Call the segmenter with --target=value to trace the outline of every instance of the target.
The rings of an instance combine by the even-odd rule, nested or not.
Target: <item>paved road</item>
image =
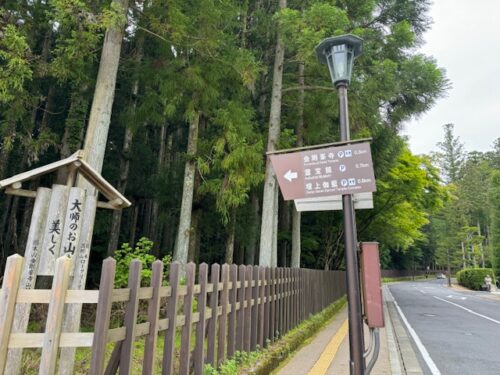
[[[420,340],[424,348],[421,358],[425,360],[425,350],[429,353],[431,366],[425,372],[431,374],[454,375],[496,375],[500,374],[500,301],[490,299],[487,293],[481,292],[458,291],[447,287],[446,280],[430,280],[423,282],[410,282],[391,284],[389,288],[396,301],[410,325]],[[438,369],[432,371],[432,361]],[[417,350],[421,355],[423,350]]]

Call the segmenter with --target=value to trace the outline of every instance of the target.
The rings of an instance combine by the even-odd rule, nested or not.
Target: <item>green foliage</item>
[[[445,132],[444,141],[438,144],[442,152],[437,156],[440,164],[442,173],[443,173],[445,182],[450,183],[456,183],[461,176],[461,169],[465,158],[464,147],[457,136],[456,138],[453,133],[454,125],[452,124],[447,124],[443,126]]]
[[[217,110],[212,120],[216,133],[207,158],[198,158],[198,166],[200,171],[204,176],[210,174],[210,179],[204,181],[200,188],[201,193],[208,192],[216,196],[216,204],[217,210],[222,216],[223,222],[227,225],[232,211],[246,202],[251,189],[259,184],[263,179],[262,167],[263,161],[261,156],[262,148],[262,143],[255,135],[252,120],[253,112],[243,107],[240,102],[228,101],[225,106]]]
[[[456,277],[459,284],[467,288],[475,290],[482,290],[482,286],[485,284],[484,279],[488,274],[492,279],[492,284],[496,283],[495,282],[493,272],[493,270],[489,268],[466,268],[456,273]]]
[[[141,237],[133,249],[128,243],[123,243],[120,249],[115,251],[116,266],[115,287],[119,288],[123,288],[128,285],[129,267],[133,260],[140,260],[142,264],[141,277],[142,284],[149,285],[152,273],[151,267],[156,258],[155,256],[151,254],[154,243],[145,237]],[[162,260],[165,268],[164,271],[164,279],[166,279],[168,274],[167,272],[167,268],[171,261],[171,255],[166,255]]]
[[[386,177],[378,180],[378,193],[375,198],[375,212],[367,228],[378,240],[386,246],[406,250],[423,236],[422,227],[429,222],[428,215],[442,205],[445,198],[445,190],[441,187],[439,179],[435,170],[425,158],[412,155],[407,149],[402,152],[394,166],[389,171]]]
[[[302,121],[304,145],[338,141],[339,99],[331,85],[328,69],[318,62],[313,48],[325,37],[352,32],[364,38],[364,54],[357,60],[348,98],[352,138],[373,137],[372,150],[379,190],[375,195],[375,210],[359,212],[360,239],[381,241],[385,264],[407,264],[405,256],[432,253],[447,235],[437,234],[447,220],[439,208],[446,204],[447,191],[440,184],[435,168],[428,160],[410,154],[403,137],[398,134],[403,122],[428,110],[448,87],[445,75],[432,58],[415,52],[428,25],[428,0],[354,0],[291,2],[281,11],[277,2],[210,0],[195,3],[175,0],[130,4],[126,19],[116,1],[61,0],[26,2],[8,0],[0,11],[0,140],[0,174],[27,170],[29,162],[43,164],[59,160],[80,148],[85,131],[105,30],[127,23],[125,27],[103,174],[133,202],[135,208],[123,212],[120,240],[145,236],[156,243],[155,253],[168,254],[174,246],[185,160],[195,161],[197,168],[192,209],[202,216],[197,226],[194,221],[191,233],[199,245],[201,261],[220,261],[229,229],[235,225],[235,255],[251,251],[257,240],[260,219],[259,206],[266,159],[265,152],[277,31],[281,32],[285,45],[280,148],[294,147],[298,139],[295,126]],[[302,246],[305,266],[324,267],[323,261],[336,268],[343,267],[341,217],[321,213],[303,216]],[[91,274],[96,274],[108,240],[111,215],[99,212],[95,230]],[[130,260],[139,255],[147,271],[152,260],[149,244],[125,245],[119,250],[121,285],[125,286]],[[456,200],[447,213],[453,221],[453,229],[478,224],[461,218],[473,214],[485,233],[490,209],[474,210],[472,201],[460,209],[460,221],[451,217]],[[200,120],[198,151],[193,155],[185,155],[189,122],[199,114]],[[481,181],[487,181],[490,167],[498,158],[491,154],[481,171]],[[471,188],[463,186],[454,191],[458,201],[469,200]],[[123,150],[125,128],[132,129],[133,139],[128,151]],[[24,226],[21,222],[25,206],[18,206],[18,233]],[[290,241],[287,227],[279,235],[280,242]],[[160,128],[166,130],[166,142],[160,142]],[[40,182],[45,187],[56,181],[49,178]],[[451,234],[455,250],[460,236]],[[469,182],[476,180],[471,164]],[[441,215],[439,224],[427,221]],[[305,70],[299,78],[299,62]],[[0,233],[0,250],[5,233]],[[299,79],[305,81],[302,94]],[[16,251],[9,243],[8,251]]]
[[[31,79],[33,72],[29,62],[30,52],[28,42],[25,36],[13,25],[8,25],[0,29],[0,103],[7,103],[15,99],[24,89],[25,83]]]
[[[218,368],[214,368],[212,365],[208,364],[204,365],[203,375],[238,375],[242,367],[245,367],[251,364],[256,362],[262,355],[262,351],[258,348],[250,353],[237,351],[232,358],[224,361]]]
[[[71,81],[82,84],[86,83],[91,79],[88,75],[92,72],[90,69],[97,57],[95,52],[101,42],[105,25],[103,24],[102,15],[93,13],[93,9],[87,2],[79,0],[56,0],[50,2],[50,23],[58,25],[58,31],[53,52],[53,59],[50,65],[50,72],[61,83]]]
[[[489,191],[489,195],[491,208],[491,239],[492,245],[493,261],[494,273],[497,279],[500,278],[500,171],[496,170],[492,175],[491,179],[491,183]]]

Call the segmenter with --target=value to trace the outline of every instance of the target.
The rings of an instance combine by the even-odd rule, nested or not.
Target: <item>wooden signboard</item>
[[[342,195],[376,191],[375,180],[369,142],[363,142],[311,150],[270,155],[270,159],[282,193],[285,200]]]
[[[35,288],[36,276],[54,276],[56,261],[59,257],[65,255],[73,261],[69,263],[71,277],[68,281],[70,289],[84,289],[86,280],[95,215],[95,207],[118,209],[130,206],[132,204],[105,180],[82,159],[82,153],[78,152],[68,158],[0,181],[0,188],[5,188],[7,194],[36,198],[25,252],[25,260],[20,285],[23,289]],[[39,188],[36,192],[22,189],[22,182],[32,179],[61,168],[68,168],[69,176],[67,185],[54,184],[51,188]],[[65,306],[63,329],[66,332],[79,332],[79,327],[82,304],[69,304]],[[27,331],[31,304],[17,304],[12,331],[18,333]],[[109,201],[98,202],[95,195],[87,195],[84,189],[72,187],[75,176],[77,172],[89,181]],[[21,369],[22,349],[9,349],[5,371],[9,374],[19,374]],[[58,371],[62,374],[69,374],[73,372],[74,348],[62,348]],[[91,216],[83,217],[84,212],[94,212]]]

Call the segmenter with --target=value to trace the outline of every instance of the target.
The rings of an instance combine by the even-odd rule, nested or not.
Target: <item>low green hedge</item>
[[[467,288],[475,290],[482,290],[482,286],[484,285],[484,279],[488,274],[492,279],[492,283],[494,286],[495,282],[492,268],[466,268],[456,273],[456,277],[459,284]]]

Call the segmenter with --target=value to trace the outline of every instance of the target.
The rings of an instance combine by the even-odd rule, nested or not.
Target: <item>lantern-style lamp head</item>
[[[343,83],[348,85],[350,83],[354,59],[362,53],[363,40],[355,35],[349,34],[336,37],[330,37],[323,40],[315,49],[318,58],[321,63],[328,65],[333,85],[336,86]]]

